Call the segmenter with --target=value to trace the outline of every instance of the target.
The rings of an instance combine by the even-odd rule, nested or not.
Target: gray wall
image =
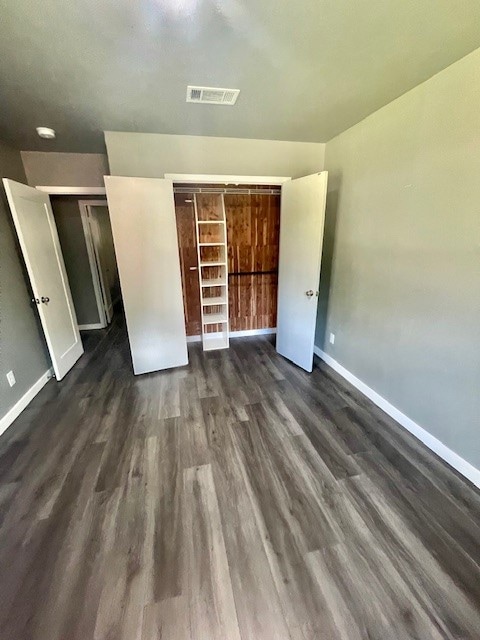
[[[165,173],[220,174],[231,175],[286,176],[298,177],[323,170],[325,145],[320,143],[310,143],[196,136],[111,132],[105,132],[105,138],[111,175],[139,177],[163,177]]]
[[[32,186],[64,186],[87,187],[104,186],[103,176],[109,174],[107,155],[99,154],[22,151],[21,154],[28,183]]]
[[[317,345],[392,404],[473,465],[480,466],[480,60],[479,49],[327,143],[326,164],[330,177],[317,338]],[[326,338],[331,330],[337,335],[334,346]]]
[[[0,420],[7,412],[48,369],[50,365],[43,337],[35,311],[31,307],[29,291],[25,282],[23,264],[16,247],[9,209],[2,185],[0,201]],[[26,181],[19,152],[0,143],[0,177],[7,177],[22,182]],[[5,374],[11,370],[15,373],[17,383],[10,389]]]
[[[92,277],[77,196],[51,196],[51,202],[70,286],[77,319],[79,325],[95,324],[100,322]]]

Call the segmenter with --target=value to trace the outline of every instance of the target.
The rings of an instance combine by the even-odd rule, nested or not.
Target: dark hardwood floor
[[[479,639],[480,631],[480,494],[322,363],[309,376],[279,357],[268,339],[232,339],[230,350],[203,354],[200,345],[191,345],[188,368],[136,377],[132,375],[123,325],[118,321],[111,329],[86,336],[86,354],[62,383],[51,381],[0,440],[0,639],[5,640],[332,640]]]

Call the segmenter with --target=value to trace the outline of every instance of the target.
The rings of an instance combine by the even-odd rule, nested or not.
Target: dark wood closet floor
[[[98,332],[85,339],[87,353],[62,383],[51,382],[0,440],[0,634],[2,640],[329,640],[480,639],[480,494],[321,363],[310,376],[278,357],[269,339],[233,339],[230,350],[204,354],[198,345],[191,346],[189,368],[137,377],[131,374],[124,329],[118,322],[107,332]]]

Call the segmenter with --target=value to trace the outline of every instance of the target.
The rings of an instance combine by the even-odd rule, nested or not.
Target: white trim
[[[386,413],[446,462],[469,480],[480,489],[480,470],[476,468],[449,448],[439,440],[395,407],[385,399],[359,379],[330,356],[316,346],[314,346],[314,353]]]
[[[263,328],[261,329],[242,330],[234,331],[230,332],[230,337],[236,338],[237,337],[245,337],[252,336],[265,335],[276,334],[277,330],[276,328]]]
[[[165,173],[164,177],[178,183],[199,183],[210,184],[215,183],[232,184],[279,185],[291,180],[291,177],[267,176],[253,176],[197,174]]]
[[[53,369],[47,370],[17,402],[0,420],[0,435],[8,428],[39,392],[53,375]]]
[[[36,186],[36,190],[37,189],[50,195],[83,195],[81,196],[90,195],[106,195],[106,191],[105,187],[86,187],[64,186]]]
[[[99,204],[103,206],[108,205],[106,200],[98,201],[79,200],[78,203],[80,211],[82,224],[89,263],[97,306],[98,315],[100,321],[99,326],[80,325],[79,328],[88,326],[90,328],[103,328],[107,326],[107,320],[103,289],[104,285],[101,279],[101,271],[90,225],[88,207],[94,204]]]
[[[234,338],[251,336],[266,335],[276,334],[277,330],[276,328],[261,328],[263,329],[242,330],[230,332],[229,335],[230,338]],[[202,336],[200,335],[195,336],[187,336],[187,343],[202,342]],[[206,334],[209,336],[214,334]]]
[[[88,323],[90,324],[85,324],[79,325],[79,330],[82,331],[89,330],[102,329],[106,327],[106,325],[101,323]]]

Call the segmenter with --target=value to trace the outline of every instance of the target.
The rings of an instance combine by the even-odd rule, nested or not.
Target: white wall
[[[22,151],[21,155],[28,183],[32,186],[62,186],[91,187],[104,186],[103,176],[109,174],[107,156],[103,154]]]
[[[165,173],[183,173],[206,174],[285,176],[297,177],[323,170],[325,145],[320,143],[310,143],[264,140],[175,135],[115,132],[105,132],[106,143],[111,175],[139,177],[163,177]]]

